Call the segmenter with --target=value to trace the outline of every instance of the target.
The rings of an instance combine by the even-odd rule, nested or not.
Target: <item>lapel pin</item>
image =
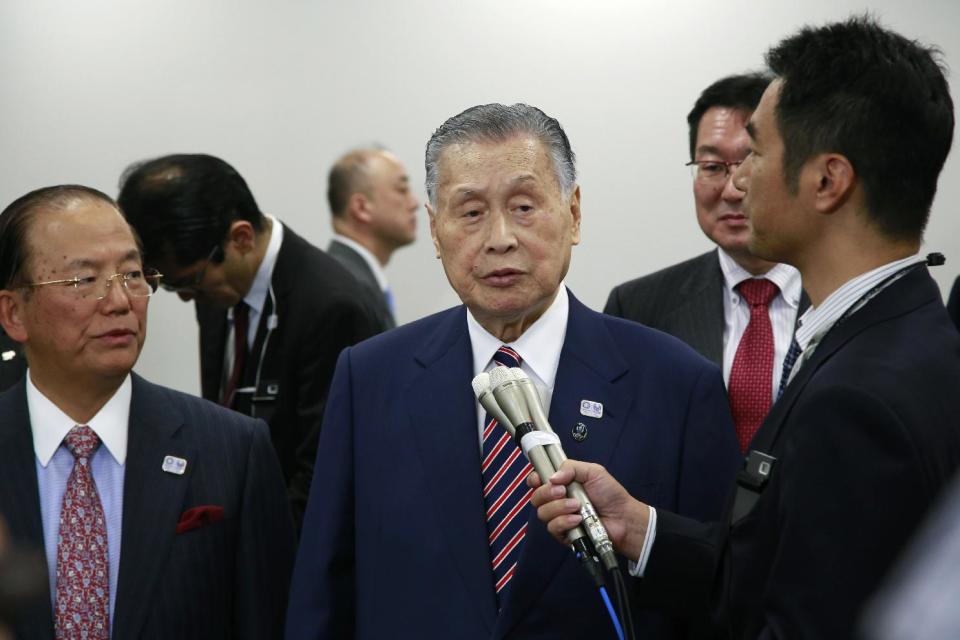
[[[163,459],[162,470],[165,472],[177,475],[183,475],[187,466],[187,462],[185,459],[169,455]]]
[[[571,434],[574,440],[578,442],[582,442],[586,439],[588,434],[588,430],[585,424],[579,421],[571,430]]]
[[[580,404],[580,413],[584,416],[598,419],[603,417],[603,404],[601,403],[589,400],[582,400]]]
[[[13,350],[6,350],[8,351],[3,351],[0,357],[4,361],[10,361],[16,356],[16,352]]]

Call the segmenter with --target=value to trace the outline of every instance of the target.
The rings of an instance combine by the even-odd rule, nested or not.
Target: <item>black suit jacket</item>
[[[361,287],[367,295],[381,330],[387,330],[396,327],[395,319],[384,294],[374,274],[365,260],[358,252],[351,247],[334,239],[328,247],[327,253],[334,258],[356,278]]]
[[[948,311],[956,327],[960,330],[960,276],[957,277],[952,288],[947,305]]]
[[[705,357],[723,367],[723,334],[725,324],[723,302],[724,277],[718,259],[717,250],[712,250],[699,256],[617,286],[611,291],[604,309],[605,313],[635,321],[670,334],[684,341]],[[809,298],[802,292],[798,310],[798,318],[809,306]]]
[[[273,638],[281,633],[287,590],[292,567],[295,540],[279,467],[269,442],[265,425],[200,399],[152,384],[133,374],[127,456],[125,464],[121,551],[112,638],[184,638]],[[42,549],[43,537],[35,459],[24,380],[0,396],[0,511],[15,542]],[[53,621],[49,597],[24,612],[13,631],[19,640],[53,640]],[[177,535],[177,525],[185,510],[204,505],[221,506],[223,520]],[[162,471],[162,462],[167,454],[187,459],[185,474],[178,476]]]
[[[665,511],[658,512],[657,534],[646,575],[637,588],[667,601],[689,601],[698,587],[704,596],[712,584],[715,602],[732,637],[852,638],[859,609],[881,580],[939,492],[960,465],[960,339],[943,308],[938,289],[924,267],[905,275],[828,333],[771,410],[751,446],[777,458],[770,481],[751,511],[730,525],[732,499],[720,524],[702,525]]]
[[[358,284],[340,264],[284,226],[282,242],[271,280],[276,302],[277,327],[267,336],[266,324],[273,302],[268,296],[255,341],[246,360],[240,387],[256,386],[259,371],[258,394],[238,394],[234,408],[242,413],[267,420],[284,475],[296,526],[301,522],[310,484],[323,411],[336,360],[341,350],[376,333],[375,321]],[[197,304],[197,314],[200,330],[201,383],[203,398],[219,401],[225,346],[228,330],[226,310]]]
[[[14,341],[0,327],[0,391],[4,391],[12,386],[22,378],[26,370],[26,361],[20,344]]]

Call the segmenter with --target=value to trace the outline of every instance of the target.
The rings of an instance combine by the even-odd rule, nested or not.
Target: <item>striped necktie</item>
[[[513,578],[526,530],[530,507],[529,498],[532,490],[527,487],[524,480],[532,468],[506,430],[487,414],[484,421],[482,461],[483,494],[485,506],[494,583],[499,607],[505,601],[507,588]],[[492,358],[498,366],[519,367],[522,361],[520,355],[509,347],[501,346]]]

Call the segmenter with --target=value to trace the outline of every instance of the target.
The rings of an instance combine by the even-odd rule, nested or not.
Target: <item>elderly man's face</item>
[[[82,296],[71,284],[52,284],[5,293],[5,305],[14,304],[13,312],[4,314],[6,328],[11,337],[25,344],[33,376],[65,378],[94,377],[105,379],[123,377],[131,370],[138,357],[145,338],[148,297],[130,297],[117,278],[112,281],[105,298],[97,300],[95,295]],[[139,251],[129,227],[118,211],[107,203],[97,200],[77,199],[63,210],[50,213],[40,212],[30,224],[26,240],[30,250],[24,276],[31,283],[94,276],[100,286],[108,276],[142,269]]]
[[[552,160],[543,144],[535,137],[522,135],[502,142],[474,142],[449,146],[440,156],[437,192],[437,211],[431,211],[431,232],[438,257],[442,260],[448,280],[479,322],[492,333],[503,338],[501,328],[518,325],[520,333],[541,315],[552,301],[568,269],[572,246],[580,241],[579,188],[566,197],[561,193]]]

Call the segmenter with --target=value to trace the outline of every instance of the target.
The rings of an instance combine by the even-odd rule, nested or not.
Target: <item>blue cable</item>
[[[616,631],[619,640],[624,640],[624,634],[617,615],[604,586],[599,587],[600,593],[606,606]]]

